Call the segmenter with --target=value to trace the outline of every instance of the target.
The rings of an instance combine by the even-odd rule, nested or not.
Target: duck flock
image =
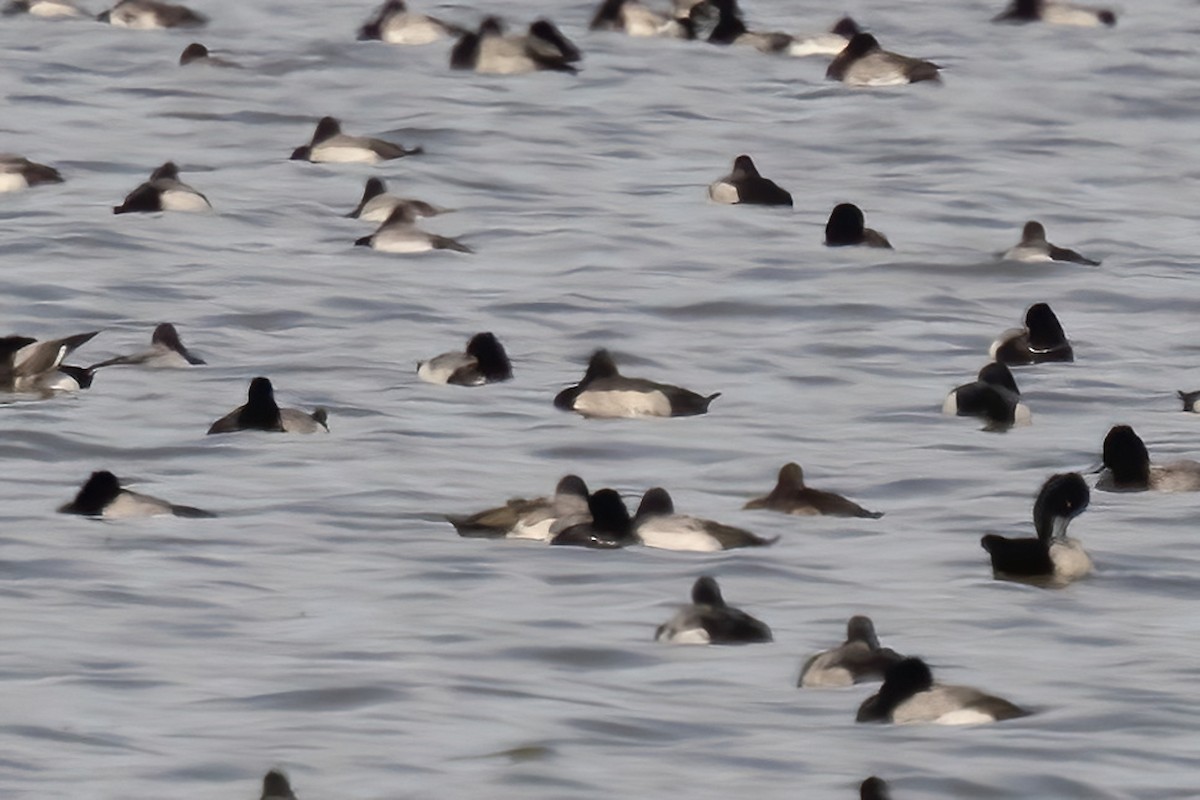
[[[0,159],[0,211],[10,229],[52,208],[113,223],[128,236],[109,258],[154,261],[152,242],[185,232],[204,244],[176,260],[182,268],[76,328],[33,290],[10,290],[10,330],[0,337],[0,377],[13,477],[36,449],[17,432],[65,413],[76,432],[71,458],[53,458],[59,499],[33,514],[47,530],[68,514],[112,523],[67,529],[64,537],[123,537],[122,526],[179,525],[184,537],[222,537],[223,525],[266,512],[297,463],[320,465],[303,503],[323,526],[322,493],[367,508],[477,567],[513,579],[478,617],[491,620],[537,564],[550,602],[575,594],[594,569],[673,576],[632,596],[680,608],[600,646],[765,645],[788,648],[794,670],[775,685],[855,723],[983,725],[1032,731],[1054,713],[1055,684],[1036,685],[1047,664],[1033,647],[1004,654],[1025,676],[994,667],[973,689],[971,648],[928,629],[908,635],[897,623],[927,614],[901,597],[918,567],[943,585],[932,596],[967,615],[989,579],[1024,610],[991,622],[1007,628],[1076,603],[1081,588],[1097,592],[1138,543],[1067,535],[1076,518],[1103,518],[1143,498],[1200,491],[1200,462],[1159,455],[1188,448],[1140,426],[1200,414],[1200,391],[1142,385],[1115,404],[1132,416],[1113,416],[1088,389],[1104,370],[1137,368],[1101,335],[1081,307],[1119,303],[1120,240],[1089,238],[1071,227],[1088,217],[1059,210],[1049,229],[1030,206],[1006,207],[1007,220],[986,225],[968,269],[937,266],[940,248],[904,224],[907,199],[857,178],[831,191],[812,185],[767,120],[721,118],[704,163],[656,177],[656,153],[672,145],[672,126],[703,126],[724,93],[862,114],[843,134],[859,143],[951,93],[970,63],[933,33],[924,48],[887,13],[798,17],[778,30],[736,0],[612,0],[519,18],[502,8],[430,7],[390,0],[375,8],[326,10],[345,24],[294,55],[271,59],[224,41],[216,12],[147,0],[123,0],[105,11],[68,0],[12,0],[1,23],[25,42],[20,73],[30,85],[47,84],[69,58],[37,43],[42,37],[97,36],[98,22],[156,37],[153,87],[126,100],[143,115],[166,115],[167,143],[139,140],[137,123],[96,125],[105,146],[128,144],[119,170],[41,139],[21,111],[40,102],[10,88],[1,131],[22,146]],[[388,92],[436,78],[447,116],[393,96],[356,117],[336,86],[318,80],[251,112],[272,129],[231,163],[266,162],[288,185],[272,198],[286,216],[264,215],[228,193],[220,161],[188,144],[189,120],[224,121],[210,87],[276,81],[320,71],[323,41],[393,62],[378,78]],[[605,179],[623,187],[660,183],[605,207],[612,225],[572,229],[572,196],[592,186],[570,154],[552,149],[546,164],[512,163],[505,115],[517,118],[533,152],[582,109],[611,100],[613,78],[590,82],[592,52],[628,70],[666,55],[705,89],[668,93],[648,82],[621,84],[637,101],[596,127],[646,124],[653,134],[593,142],[574,159],[626,166]],[[1039,0],[1017,0],[979,16],[980,36],[1001,37],[1027,71],[1037,63],[1026,44],[1089,53],[1124,30],[1116,9]],[[143,423],[173,457],[225,458],[224,497],[172,489],[170,501],[132,487],[182,474],[149,475],[137,462],[150,451],[95,408]],[[824,557],[839,563],[836,579],[806,573],[835,598],[798,628],[781,617],[806,613],[762,588],[781,585],[769,570]],[[361,338],[308,352],[307,319],[367,308],[390,337],[362,356]],[[255,231],[288,219],[318,252],[283,254],[270,276],[241,276]],[[892,742],[856,732],[862,774],[820,779],[871,800],[894,796],[874,767],[905,761],[878,757]],[[647,266],[635,257],[656,226],[652,206],[665,195],[680,197],[671,254]],[[80,266],[53,268],[40,280],[58,299],[110,289]],[[56,235],[36,233],[2,258],[36,276],[37,259],[61,259]],[[1020,479],[995,496],[992,474],[958,474],[962,453],[1000,473],[1006,449],[1019,452]],[[681,694],[737,662],[661,656],[677,666]],[[368,376],[376,392],[348,397],[332,380],[306,392],[302,378],[337,368]],[[889,326],[929,346],[871,352],[861,331]],[[956,517],[932,567],[926,540],[909,537],[932,516]],[[938,145],[929,161],[874,160],[880,174],[967,161]],[[789,134],[797,162],[830,157],[800,123]],[[379,496],[443,468],[454,477],[436,492]],[[218,347],[264,336],[279,358],[235,357]],[[295,797],[286,774],[272,768],[262,780],[261,799]],[[656,344],[631,323],[643,304],[666,321]],[[762,65],[766,81],[740,85],[722,73],[730,63]],[[1070,159],[1066,133],[1028,144],[1030,153]],[[734,264],[720,275],[698,273],[711,235],[722,239],[708,257]],[[372,471],[377,491],[351,489],[362,448]],[[254,465],[257,486],[234,463],[262,451],[285,454]],[[1164,339],[1143,345],[1174,363],[1192,358]],[[771,354],[745,352],[758,329],[780,340]],[[748,763],[726,793],[759,791]],[[309,280],[319,300],[300,308],[291,284]],[[958,197],[957,218],[967,230],[982,210]],[[798,261],[828,261],[820,275],[777,255],[798,246]],[[902,778],[936,793],[936,778],[909,767]],[[556,207],[530,175],[555,173]],[[1191,311],[1186,280],[1161,290]],[[982,301],[966,296],[982,275],[997,282]],[[223,341],[205,331],[205,318],[231,320]],[[873,591],[890,574],[900,586],[888,603]],[[302,754],[279,753],[278,760],[321,774]],[[955,683],[940,679],[944,652],[955,653]],[[988,75],[974,75],[974,102],[986,105]],[[1142,503],[1136,519],[1153,527],[1157,505]],[[1044,769],[1042,763],[1011,763],[1013,777]],[[417,463],[445,439],[435,470]],[[241,216],[236,236],[208,223]],[[135,173],[121,192],[88,194]],[[1032,788],[987,796],[1053,796]],[[704,720],[705,699],[680,697]],[[226,266],[206,287],[206,261]],[[543,647],[554,626],[527,631]],[[878,565],[857,573],[846,553]],[[748,663],[765,648],[744,647],[736,659]],[[1065,430],[1073,449],[1052,449]],[[313,201],[294,192],[337,193]],[[856,419],[873,433],[848,433]],[[1072,777],[1087,787],[1086,763]]]

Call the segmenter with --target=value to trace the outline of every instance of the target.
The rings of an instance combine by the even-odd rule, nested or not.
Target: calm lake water
[[[502,78],[450,72],[445,43],[414,49],[353,41],[373,3],[194,1],[213,21],[203,32],[134,32],[83,21],[0,20],[0,149],[58,166],[66,184],[0,197],[0,328],[44,338],[102,329],[72,361],[87,364],[144,346],[155,323],[170,320],[209,367],[187,371],[104,370],[81,395],[0,406],[0,693],[0,797],[253,798],[268,767],[287,769],[300,798],[852,798],[863,776],[881,774],[903,798],[1197,798],[1199,496],[1095,495],[1072,529],[1096,560],[1095,576],[1059,592],[992,581],[980,534],[1030,535],[1032,498],[1048,474],[1091,466],[1112,423],[1133,424],[1158,458],[1200,455],[1200,418],[1180,413],[1173,390],[1200,388],[1197,279],[1200,86],[1195,2],[1130,3],[1113,30],[991,26],[1003,2],[745,2],[752,27],[817,32],[848,10],[892,49],[941,63],[945,85],[859,91],[824,81],[825,61],[587,32],[591,4],[419,7],[472,27],[484,11],[502,11],[516,26],[547,13],[586,51],[582,72]],[[770,549],[701,555],[636,549],[609,553],[459,538],[441,517],[547,491],[567,471],[635,498],[651,485],[669,488],[681,510],[782,538]],[[1014,723],[966,728],[856,726],[853,712],[874,687],[800,692],[794,682],[806,655],[839,642],[852,613],[871,614],[886,645],[927,658],[941,680],[987,688],[1037,712]],[[989,342],[1039,300],[1052,304],[1074,344],[1078,361],[1017,370],[1034,424],[999,435],[939,413],[944,394],[984,364]],[[705,418],[588,422],[550,404],[601,345],[629,372],[721,395]],[[350,246],[372,227],[346,218],[370,175],[397,192],[458,210],[422,224],[478,251],[394,257]],[[669,648],[651,638],[703,573],[718,577],[728,600],[769,623],[776,643],[743,648]],[[107,467],[149,494],[217,511],[221,517],[105,523],[55,514],[88,474]],[[283,405],[330,408],[329,436],[204,436],[208,424],[240,403],[253,376],[271,376]],[[887,513],[880,521],[797,518],[739,510],[794,459],[812,483]],[[514,381],[475,390],[419,383],[415,363],[493,330],[514,359]],[[346,130],[424,146],[425,155],[374,166],[289,162],[324,114],[341,117]],[[166,159],[215,206],[213,215],[113,215],[110,208]],[[796,198],[791,210],[711,205],[704,190],[743,151]],[[1104,261],[1100,267],[998,263],[1027,219],[1042,220],[1052,241]],[[895,252],[823,248],[825,216],[840,201],[857,202]],[[180,50],[196,39],[248,69],[177,68]]]

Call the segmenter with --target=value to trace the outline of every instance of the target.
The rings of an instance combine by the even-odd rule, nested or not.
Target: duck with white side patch
[[[423,153],[423,148],[419,146],[409,149],[397,144],[376,138],[350,135],[342,132],[340,122],[331,116],[326,116],[319,121],[308,144],[296,148],[290,156],[290,160],[302,160],[314,163],[364,163],[371,164]]]
[[[113,214],[136,213],[148,213],[168,211],[203,212],[212,210],[207,198],[190,186],[181,182],[178,177],[178,167],[170,160],[153,171],[148,180],[140,185],[126,196],[122,204],[113,208]]]
[[[956,387],[947,396],[943,403],[942,412],[948,415],[979,417],[987,421],[989,430],[1003,430],[1013,426],[1023,426],[1031,423],[1032,415],[1027,406],[1020,402],[1020,392],[1010,370],[1005,364],[992,362],[980,369],[976,381]]]
[[[931,62],[883,50],[873,35],[859,32],[851,38],[844,49],[833,59],[826,72],[826,77],[852,86],[865,87],[885,87],[920,82],[940,82],[939,67]]]
[[[492,332],[482,332],[473,336],[468,342],[465,352],[454,352],[442,354],[426,361],[419,362],[417,372],[420,379],[430,383],[469,386],[480,386],[490,383],[506,381],[512,378],[512,367],[505,350]]]
[[[558,483],[553,496],[532,499],[514,498],[507,501],[504,505],[468,515],[446,515],[446,519],[453,525],[460,536],[471,538],[506,538],[548,541],[560,531],[572,525],[589,522],[588,489],[583,480],[575,475],[565,475]]]
[[[1037,538],[1009,538],[993,534],[982,536],[981,545],[989,554],[994,576],[999,579],[1011,580],[1046,587],[1061,587],[1090,574],[1093,568],[1091,560],[1078,541],[1067,536],[1068,524],[1089,506],[1090,492],[1086,483],[1077,472],[1052,475],[1043,485],[1032,509]]]
[[[388,0],[379,9],[374,17],[359,29],[357,40],[379,40],[389,44],[418,46],[435,42],[448,37],[459,36],[465,33],[464,29],[429,16],[408,11],[405,0]]]
[[[412,212],[403,206],[397,206],[372,235],[359,238],[354,242],[355,246],[368,247],[381,252],[397,254],[413,254],[438,250],[443,250],[469,254],[474,252],[471,248],[452,238],[429,233],[417,227]]]
[[[1023,228],[1021,241],[1002,255],[1003,260],[1031,263],[1046,262],[1065,262],[1097,267],[1101,263],[1085,257],[1076,251],[1056,246],[1047,241],[1045,227],[1038,221],[1028,221]]]
[[[759,643],[768,643],[773,641],[772,633],[766,624],[739,609],[728,606],[724,600],[717,582],[711,576],[703,576],[695,582],[692,591],[692,605],[683,608],[669,620],[658,627],[655,633],[655,641],[673,644],[712,644],[725,645]]]
[[[1073,362],[1073,349],[1058,318],[1047,303],[1037,303],[1029,307],[1025,315],[1025,327],[1009,329],[1000,335],[989,347],[989,356],[992,360],[1009,365],[1020,365],[1049,362]]]
[[[876,722],[902,724],[929,723],[948,725],[982,724],[1022,717],[1029,713],[1006,700],[970,687],[949,685],[935,683],[927,665],[920,658],[906,658],[890,666],[885,673],[885,679],[878,693],[868,698],[861,704],[856,717],[856,722]]]
[[[867,681],[882,680],[888,667],[904,658],[901,654],[880,645],[871,619],[865,616],[857,615],[849,619],[845,642],[839,646],[813,655],[803,664],[797,686],[807,688],[844,687]]]
[[[477,32],[462,35],[451,50],[450,65],[452,69],[469,70],[484,74],[513,75],[545,70],[574,73],[578,71],[574,64],[582,58],[580,51],[549,20],[541,19],[531,24],[526,35],[505,35],[503,22],[498,17],[490,16],[483,20]]]
[[[664,488],[652,488],[644,494],[634,519],[634,530],[641,543],[651,548],[691,552],[714,552],[744,547],[768,546],[775,543],[779,538],[766,539],[746,530],[713,521],[675,513],[673,500]]]
[[[1051,0],[1014,0],[1005,11],[993,18],[993,22],[1022,23],[1040,21],[1048,24],[1079,27],[1097,27],[1102,25],[1110,27],[1116,25],[1116,14],[1111,10]]]
[[[380,178],[369,178],[366,183],[362,197],[357,207],[345,216],[371,222],[383,223],[397,207],[403,207],[414,217],[430,217],[451,211],[419,200],[397,197],[387,193],[385,183]]]
[[[721,393],[715,393],[706,397],[680,387],[658,383],[640,378],[629,378],[620,374],[612,357],[606,350],[598,350],[591,357],[585,375],[578,385],[560,391],[554,400],[554,405],[561,410],[574,411],[586,417],[601,418],[623,418],[691,416],[707,413],[709,405]]]
[[[1148,450],[1142,440],[1129,425],[1117,425],[1110,429],[1103,444],[1102,455],[1103,470],[1095,488],[1110,491],[1134,491],[1187,492],[1200,491],[1200,462],[1185,459],[1163,464],[1151,464]]]
[[[49,166],[33,162],[23,157],[11,154],[0,154],[0,193],[17,192],[36,186],[54,183],[62,183],[63,179],[58,170]]]
[[[31,16],[47,19],[54,19],[91,17],[90,13],[75,5],[65,0],[14,0],[5,7],[3,12],[5,16],[27,13]]]
[[[0,391],[19,393],[33,393],[45,397],[61,391],[73,391],[91,386],[91,370],[63,365],[63,359],[97,335],[98,330],[54,340],[41,341],[20,335],[0,337]]]
[[[213,517],[212,513],[197,508],[172,504],[164,500],[135,492],[122,487],[117,477],[108,471],[93,472],[72,501],[60,507],[58,512],[110,519],[126,519],[162,516],[172,516],[196,518]]]
[[[122,0],[112,8],[99,14],[97,19],[102,22],[106,22],[114,26],[137,30],[153,30],[182,27],[201,27],[207,23],[206,17],[184,6],[166,3],[158,0]]]

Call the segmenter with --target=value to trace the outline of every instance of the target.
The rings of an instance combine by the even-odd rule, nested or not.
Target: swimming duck
[[[1052,475],[1043,485],[1034,504],[1033,515],[1037,537],[1012,539],[993,534],[982,536],[981,545],[989,553],[995,577],[1040,585],[1062,586],[1090,574],[1093,568],[1092,561],[1078,541],[1067,536],[1067,528],[1070,522],[1087,508],[1090,498],[1088,486],[1077,472]]]
[[[618,493],[611,489],[602,489],[588,496],[588,511],[591,517],[591,521],[580,521],[558,531],[549,542],[553,545],[581,546],[596,549],[617,549],[636,543],[632,521],[626,508]]]
[[[603,0],[593,16],[589,26],[590,30],[622,31],[633,37],[655,37],[685,39],[694,39],[694,29],[689,18],[675,18],[655,12],[638,0]]]
[[[715,579],[704,575],[695,582],[692,591],[692,605],[682,609],[671,619],[657,628],[654,640],[675,644],[736,644],[765,643],[773,641],[772,633],[766,624],[744,612],[726,604]]]
[[[710,403],[721,394],[715,393],[706,397],[686,389],[643,379],[625,377],[620,374],[610,354],[602,349],[593,353],[584,377],[577,385],[563,390],[555,397],[554,405],[561,410],[574,411],[586,417],[603,418],[617,418],[691,416],[707,413]]]
[[[881,647],[871,619],[865,616],[857,615],[851,617],[847,625],[846,641],[837,647],[817,653],[809,658],[802,667],[797,685],[806,688],[842,687],[864,682],[882,680],[888,667],[904,658],[889,648]]]
[[[264,777],[260,800],[297,800],[287,777],[281,771],[271,770]]]
[[[122,204],[113,208],[113,214],[171,211],[185,211],[189,212],[210,211],[211,207],[206,197],[191,187],[178,180],[178,167],[170,160],[153,171],[148,180],[140,185],[126,196]]]
[[[710,185],[708,191],[710,199],[718,203],[735,204],[782,205],[790,207],[794,204],[791,195],[772,181],[761,176],[749,155],[740,155],[735,159],[731,173]]]
[[[182,52],[179,61],[180,67],[195,64],[221,68],[242,69],[241,65],[233,61],[212,55],[207,47],[201,43],[191,43]]]
[[[712,552],[743,547],[764,546],[775,543],[779,537],[767,539],[743,529],[705,519],[676,514],[672,499],[664,488],[652,488],[644,494],[634,519],[634,531],[641,543],[652,548],[693,552]]]
[[[4,8],[3,15],[8,16],[24,13],[43,18],[69,18],[88,17],[92,15],[78,6],[66,0],[13,0]]]
[[[792,461],[780,468],[776,485],[769,494],[749,501],[744,505],[742,509],[766,509],[782,513],[803,516],[821,515],[878,519],[883,516],[883,512],[873,512],[835,493],[810,488],[805,485],[802,468]]]
[[[355,246],[362,246],[389,253],[410,254],[435,250],[447,250],[469,254],[474,252],[471,248],[455,239],[426,232],[417,227],[411,210],[403,206],[397,206],[371,236],[361,237],[354,242]]]
[[[64,182],[59,171],[51,167],[33,162],[23,157],[10,154],[0,154],[0,193],[14,192],[41,185]]]
[[[853,86],[875,87],[899,85],[924,81],[940,82],[939,67],[931,62],[901,55],[882,49],[873,35],[865,33],[857,33],[849,41],[845,48],[836,56],[827,69],[826,77]]]
[[[423,153],[423,148],[419,146],[411,149],[381,139],[343,134],[338,120],[329,115],[319,120],[309,144],[297,147],[290,156],[290,160],[303,160],[315,163],[375,163]]]
[[[868,247],[892,249],[890,243],[884,235],[875,230],[865,227],[865,218],[860,208],[850,203],[840,203],[832,210],[825,229],[825,246],[850,246],[863,245]]]
[[[949,725],[975,724],[1005,720],[1026,716],[1027,712],[1008,701],[973,688],[935,683],[927,665],[920,658],[906,658],[888,667],[883,684],[878,693],[865,700],[860,707],[856,718],[856,722],[887,722],[899,724],[930,723]]]
[[[317,408],[312,413],[290,408],[280,408],[275,401],[273,386],[268,378],[256,377],[250,382],[247,402],[213,423],[206,433],[211,435],[246,430],[258,430],[276,432],[303,433],[328,432],[327,411],[323,408]]]
[[[184,6],[151,0],[122,0],[114,6],[98,15],[97,20],[119,27],[142,30],[149,30],[182,27],[202,27],[208,22],[206,17]]]
[[[1073,362],[1073,350],[1057,317],[1047,303],[1036,303],[1027,310],[1025,317],[1025,327],[1006,331],[992,343],[989,349],[989,356],[995,361],[1006,364],[1015,365],[1049,362]]]
[[[1177,395],[1183,404],[1183,411],[1195,413],[1200,413],[1200,391],[1193,391],[1189,392],[1181,391],[1177,391]]]
[[[1007,9],[992,20],[996,22],[1022,23],[1040,21],[1051,24],[1086,27],[1095,27],[1101,25],[1113,27],[1116,23],[1116,14],[1109,9],[1101,9],[1064,2],[1053,2],[1049,0],[1012,0]]]
[[[367,180],[362,197],[357,207],[346,216],[350,218],[356,218],[366,221],[383,223],[397,207],[404,207],[414,217],[431,217],[443,213],[447,213],[448,209],[441,208],[419,200],[400,198],[386,193],[386,186],[381,179],[372,177]]]
[[[97,471],[92,473],[73,500],[59,508],[58,512],[110,519],[121,519],[166,516],[201,518],[214,517],[212,513],[193,507],[172,504],[166,501],[123,488],[115,475],[108,471]]]
[[[1004,260],[1027,262],[1045,262],[1049,261],[1068,262],[1097,267],[1101,262],[1091,260],[1072,250],[1058,247],[1048,242],[1044,226],[1036,221],[1028,221],[1023,228],[1021,242],[1008,250],[1001,256]]]
[[[184,346],[173,323],[161,323],[153,330],[150,349],[134,354],[115,357],[92,365],[90,369],[119,365],[138,365],[156,368],[185,368],[190,366],[207,364],[206,362],[193,354]]]
[[[485,18],[476,33],[467,33],[460,37],[451,51],[450,62],[451,69],[467,69],[486,74],[520,74],[543,70],[575,73],[578,69],[573,65],[582,58],[580,51],[549,20],[541,19],[531,24],[525,36],[505,36],[502,20],[494,16]]]
[[[431,383],[476,386],[512,379],[511,364],[503,347],[491,332],[483,332],[475,335],[469,340],[465,352],[453,352],[440,355],[426,361],[419,362],[417,372],[420,379]]]
[[[1104,469],[1096,485],[1097,489],[1108,491],[1138,491],[1153,490],[1165,492],[1181,492],[1200,491],[1200,463],[1192,460],[1180,460],[1159,465],[1152,465],[1144,442],[1129,425],[1118,425],[1111,428],[1104,441],[1102,456]]]
[[[91,386],[91,369],[66,366],[62,363],[65,357],[97,335],[98,330],[54,340],[39,341],[30,337],[18,336],[0,337],[0,391],[48,395],[63,391],[72,391]]]
[[[447,519],[462,537],[530,539],[547,542],[556,534],[567,527],[589,521],[588,490],[583,480],[575,475],[566,475],[558,482],[553,497],[528,500],[521,498],[510,499],[505,505],[466,516],[446,515]]]
[[[380,40],[386,43],[402,45],[424,45],[449,37],[457,37],[466,33],[465,29],[442,21],[436,18],[408,11],[404,0],[387,0],[370,20],[359,29],[357,40]]]
[[[1010,369],[1004,363],[992,362],[981,368],[976,381],[957,387],[948,394],[943,405],[943,414],[980,417],[996,428],[1029,424],[1031,420],[1031,412],[1020,400],[1020,393]]]
[[[863,781],[860,787],[860,800],[891,800],[890,789],[887,783],[883,780],[875,776],[871,776]]]

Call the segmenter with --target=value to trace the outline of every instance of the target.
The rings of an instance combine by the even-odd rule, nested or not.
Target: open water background
[[[168,373],[112,368],[79,396],[0,406],[0,790],[2,798],[254,798],[266,768],[286,768],[301,798],[849,798],[875,772],[903,798],[1180,798],[1197,796],[1199,496],[1095,495],[1072,529],[1098,565],[1094,577],[1058,592],[992,581],[981,533],[1029,534],[1032,497],[1048,474],[1093,464],[1110,424],[1132,423],[1158,458],[1200,454],[1200,419],[1179,412],[1174,389],[1198,388],[1197,289],[1200,71],[1197,4],[1156,0],[1131,4],[1111,31],[989,25],[1000,2],[746,2],[753,28],[816,32],[848,10],[889,48],[942,63],[946,83],[862,92],[823,81],[826,60],[774,58],[743,50],[586,32],[591,4],[513,2],[497,9],[423,3],[420,8],[471,26],[488,9],[520,25],[546,13],[586,51],[582,74],[487,77],[447,70],[448,43],[409,49],[353,40],[372,3],[195,1],[213,22],[202,32],[132,32],[85,21],[0,20],[0,147],[61,168],[66,184],[0,197],[0,329],[46,338],[103,329],[73,360],[84,364],[143,347],[155,322],[172,321],[209,367]],[[458,538],[440,514],[478,510],[511,496],[545,494],[566,471],[635,497],[654,484],[670,489],[680,510],[782,537],[774,548],[704,555],[650,551],[597,552]],[[928,658],[941,680],[986,688],[1038,712],[1023,721],[969,728],[856,726],[853,711],[873,687],[803,693],[793,685],[803,657],[839,641],[851,613],[871,614],[886,645]],[[1017,371],[1035,424],[1000,435],[938,413],[943,395],[985,363],[988,343],[1036,301],[1050,302],[1075,345],[1078,362]],[[554,410],[551,399],[605,345],[629,373],[723,394],[706,418],[592,422]],[[423,224],[474,246],[477,255],[389,256],[350,246],[371,227],[344,218],[373,174],[395,191],[459,210]],[[731,649],[657,647],[650,637],[703,572],[719,577],[727,598],[773,626],[775,644]],[[105,523],[54,514],[93,469],[109,468],[148,493],[218,511],[220,519]],[[330,407],[330,436],[203,435],[259,374],[271,376],[283,405]],[[738,509],[795,459],[812,483],[886,512],[881,520],[800,519]],[[414,362],[460,346],[479,330],[494,330],[514,360],[514,381],[475,390],[418,383]],[[425,146],[426,155],[372,167],[288,162],[322,114],[339,116],[347,130]],[[110,207],[168,158],[216,207],[213,215],[112,215]],[[714,206],[704,190],[743,151],[796,198],[795,210]],[[1104,260],[1101,268],[997,263],[1030,217],[1046,223],[1052,241]],[[824,249],[823,221],[839,201],[856,201],[897,250]],[[248,66],[244,71],[176,67],[179,52],[194,39]]]

